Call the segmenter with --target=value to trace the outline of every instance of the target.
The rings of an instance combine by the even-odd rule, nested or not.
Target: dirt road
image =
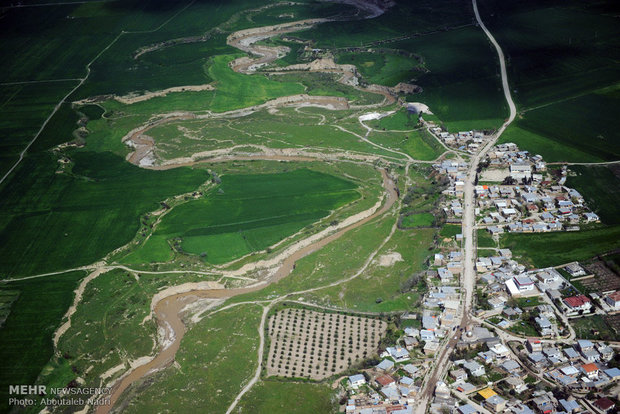
[[[461,283],[465,296],[463,300],[463,306],[459,328],[468,326],[471,322],[471,314],[476,281],[476,273],[474,267],[476,247],[474,232],[475,226],[475,213],[474,184],[477,170],[480,160],[484,158],[490,149],[505,130],[516,117],[516,106],[511,96],[508,82],[504,55],[499,45],[481,20],[478,10],[476,0],[472,0],[473,9],[478,23],[496,49],[500,65],[503,91],[510,110],[509,117],[497,132],[471,160],[465,182],[462,232],[464,239],[464,269]],[[458,339],[453,336],[441,350],[435,364],[421,393],[422,398],[414,413],[419,414],[425,413],[428,401],[432,397],[436,382],[441,379],[449,365],[449,358]]]

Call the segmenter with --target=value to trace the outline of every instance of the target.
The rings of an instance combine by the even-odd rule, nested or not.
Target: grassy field
[[[12,384],[34,384],[41,370],[53,355],[52,336],[73,300],[73,291],[83,276],[84,272],[71,272],[49,277],[13,282],[4,286],[11,289],[19,291],[19,298],[11,305],[10,313],[4,324],[0,329],[0,354],[2,365],[0,372],[0,412],[8,412],[8,386]]]
[[[273,114],[263,111],[257,111],[248,116],[224,121],[218,119],[212,120],[196,120],[175,122],[151,129],[148,134],[157,142],[156,155],[165,160],[181,157],[204,151],[226,148],[236,145],[262,145],[273,148],[294,148],[311,147],[334,150],[346,150],[404,158],[389,151],[380,149],[360,140],[357,136],[337,128],[330,123],[318,124],[320,117],[311,112],[311,108],[300,109],[300,113],[288,108],[284,108]],[[427,136],[411,140],[411,145],[419,150],[421,155],[429,157],[435,154],[432,140],[426,143]],[[125,118],[120,116],[113,121],[126,122]],[[320,114],[325,116],[330,113],[325,110]],[[347,130],[356,131],[346,125]],[[254,147],[250,152],[256,152]]]
[[[577,337],[585,339],[608,340],[617,340],[617,334],[609,324],[605,320],[601,315],[594,315],[589,317],[584,317],[576,319],[571,319],[570,322],[575,330]],[[599,331],[595,334],[592,330]]]
[[[205,198],[182,204],[166,215],[150,240],[143,248],[148,251],[136,257],[130,256],[124,260],[131,263],[137,260],[165,261],[170,259],[170,248],[166,252],[167,241],[177,237],[181,237],[180,250],[203,257],[206,262],[217,264],[227,262],[251,252],[262,250],[320,218],[328,215],[330,211],[351,201],[359,196],[353,183],[334,177],[308,170],[295,170],[288,173],[277,174],[227,175],[222,177],[222,183],[207,194]]]
[[[454,238],[457,234],[461,234],[462,229],[461,225],[450,224],[446,224],[441,230],[439,234],[440,234],[441,237],[448,238]]]
[[[416,214],[411,214],[403,217],[401,223],[401,227],[409,228],[412,227],[429,227],[433,225],[435,221],[435,217],[430,213],[420,213]]]
[[[401,109],[393,114],[378,120],[367,121],[368,125],[376,129],[391,130],[410,130],[418,127],[418,115],[411,113],[404,109]]]
[[[415,130],[408,132],[384,132],[374,131],[369,135],[369,140],[383,146],[399,150],[408,154],[413,158],[426,161],[433,160],[443,153],[444,149],[430,133],[425,130]]]
[[[495,129],[501,124],[508,111],[502,95],[499,75],[499,67],[496,54],[480,30],[471,26],[458,29],[431,34],[417,38],[390,43],[389,47],[403,49],[420,55],[424,58],[425,66],[429,71],[418,75],[415,83],[423,88],[422,94],[408,95],[406,100],[423,102],[429,106],[431,111],[441,120],[448,130],[453,131],[475,129]]]
[[[168,197],[193,190],[208,179],[206,172],[184,168],[167,171],[147,171],[126,163],[123,159],[109,153],[75,152],[70,155],[75,163],[72,174],[54,174],[57,162],[47,153],[26,158],[20,166],[14,179],[5,184],[1,190],[0,205],[4,213],[0,221],[0,238],[4,241],[0,251],[0,269],[3,278],[15,275],[28,275],[70,268],[94,262],[110,251],[126,243],[133,238],[139,226],[139,215],[158,208],[156,204]]]
[[[328,385],[324,384],[320,384],[297,382],[283,382],[272,380],[263,380],[256,384],[242,399],[237,409],[232,412],[239,413],[254,412],[258,413],[289,414],[306,414],[329,413],[334,412],[337,408],[334,399],[334,393]]]
[[[574,146],[566,145],[562,142],[552,140],[540,134],[523,129],[519,125],[518,120],[515,124],[511,124],[502,135],[499,140],[500,143],[512,142],[517,144],[520,148],[535,154],[540,154],[547,162],[570,161],[578,161],[599,162],[603,160],[580,149]]]
[[[132,413],[148,413],[169,411],[180,412],[202,411],[212,413],[224,413],[231,402],[254,373],[257,363],[258,329],[262,309],[256,305],[241,305],[206,318],[191,328],[185,335],[175,359],[178,368],[173,366],[157,374],[145,383],[132,386],[129,392],[132,398],[125,412]],[[139,391],[138,396],[133,393]]]
[[[620,178],[616,175],[619,167],[613,166],[609,167],[603,166],[571,166],[570,171],[575,173],[575,175],[569,175],[567,179],[567,185],[578,190],[584,196],[587,203],[590,208],[599,215],[603,223],[610,225],[615,225],[620,224]]]
[[[486,229],[478,229],[477,232],[477,242],[479,247],[496,247],[496,243],[493,238],[490,234]]]
[[[508,62],[508,77],[514,91],[513,96],[522,110],[526,109],[523,119],[518,120],[516,126],[526,133],[514,133],[513,140],[523,148],[543,155],[547,161],[579,161],[583,162],[618,159],[620,147],[616,114],[620,96],[617,91],[617,61],[620,29],[612,17],[616,10],[611,2],[584,3],[575,1],[551,1],[542,3],[531,0],[510,4],[495,0],[484,0],[479,5],[483,18],[502,46]]]
[[[319,47],[342,47],[366,45],[374,41],[394,38],[407,34],[423,33],[452,26],[470,23],[470,18],[473,14],[470,5],[456,0],[445,1],[440,4],[431,0],[424,0],[414,4],[405,2],[399,3],[387,10],[385,14],[370,20],[354,20],[346,22],[335,22],[325,23],[316,28],[295,34],[296,36],[313,41]]]
[[[517,260],[524,260],[539,268],[558,265],[574,261],[585,260],[597,255],[620,247],[620,226],[614,226],[576,232],[559,232],[543,234],[523,234],[511,233],[503,235],[500,243],[503,247],[510,248]]]
[[[394,86],[400,82],[408,82],[418,75],[414,69],[420,65],[416,59],[385,52],[377,52],[373,53],[365,52],[349,52],[337,54],[336,62],[340,64],[352,64],[356,66],[366,82],[373,84],[378,84],[388,86]]]
[[[434,228],[402,231],[398,229],[387,244],[379,251],[372,264],[357,278],[344,284],[312,293],[310,297],[324,305],[369,312],[379,312],[402,311],[417,307],[421,296],[424,292],[421,286],[416,283],[408,284],[409,279],[415,274],[423,269],[424,262],[430,254],[428,248],[436,232]],[[386,266],[381,266],[381,256],[390,254],[397,251],[403,259]]]
[[[19,154],[34,137],[56,104],[77,82],[71,81],[62,82],[44,83],[4,86],[0,86],[0,135],[2,139],[0,146],[0,176],[4,175],[18,159]]]

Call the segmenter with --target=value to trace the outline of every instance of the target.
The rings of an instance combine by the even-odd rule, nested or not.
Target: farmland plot
[[[321,313],[304,309],[285,309],[272,316],[269,321],[269,337],[271,342],[267,364],[267,376],[306,377],[317,380],[324,379],[347,369],[352,363],[371,356],[375,353],[381,337],[387,329],[387,323],[380,320],[336,314]]]

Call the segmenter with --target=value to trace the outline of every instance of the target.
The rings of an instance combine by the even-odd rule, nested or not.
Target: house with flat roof
[[[356,375],[349,376],[349,384],[351,388],[356,389],[360,387],[362,385],[366,384],[366,381],[364,375],[360,374],[356,374]]]
[[[620,310],[620,291],[617,291],[610,294],[605,297],[605,302],[614,310]]]

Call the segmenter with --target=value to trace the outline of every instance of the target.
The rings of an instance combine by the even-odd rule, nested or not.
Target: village
[[[614,350],[620,321],[620,277],[597,262],[584,264],[575,262],[556,267],[535,269],[518,262],[508,248],[479,248],[475,262],[476,282],[474,322],[467,326],[459,326],[462,302],[460,277],[463,271],[463,235],[457,233],[441,240],[437,250],[428,260],[428,268],[424,273],[428,290],[417,313],[406,313],[400,316],[402,335],[391,345],[380,349],[380,359],[377,364],[352,375],[341,382],[347,398],[340,410],[353,414],[405,414],[414,412],[418,396],[435,361],[436,354],[452,340],[457,342],[450,357],[449,368],[435,385],[429,412],[467,414],[504,412],[518,414],[541,413],[616,413],[617,402],[607,397],[620,391],[620,355]],[[575,231],[599,220],[598,216],[589,210],[579,192],[566,186],[567,169],[559,168],[550,173],[542,157],[520,150],[513,144],[499,144],[491,149],[479,168],[475,190],[477,228],[491,236],[496,243],[503,232],[523,232]],[[464,178],[468,166],[465,161],[452,159],[433,165],[436,171],[450,179],[444,192],[443,207],[448,223],[459,224],[463,213]],[[456,146],[473,153],[484,143],[485,134],[481,132],[450,134],[434,130],[447,146]],[[607,318],[613,328],[610,340],[593,339],[600,334],[593,322],[597,318]]]

